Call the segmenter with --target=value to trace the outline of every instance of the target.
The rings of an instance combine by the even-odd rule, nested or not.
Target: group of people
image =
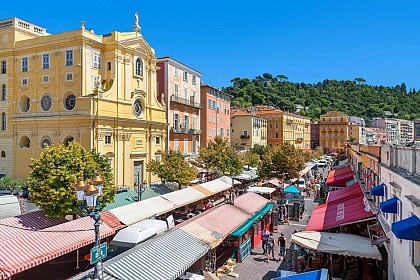
[[[267,256],[267,261],[269,264],[270,260],[270,256],[272,256],[272,260],[275,261],[275,252],[274,248],[276,247],[276,242],[279,249],[280,247],[279,254],[279,258],[277,259],[278,263],[280,261],[280,257],[284,257],[285,256],[286,248],[286,239],[283,233],[278,237],[277,242],[273,236],[273,233],[266,229],[265,228],[262,232],[262,242],[263,254]]]

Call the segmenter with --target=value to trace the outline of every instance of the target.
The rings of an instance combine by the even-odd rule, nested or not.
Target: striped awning
[[[214,180],[200,184],[201,187],[207,190],[213,194],[215,194],[229,189],[233,186],[232,185],[231,183],[227,183],[220,179],[215,179],[217,180]]]
[[[67,222],[67,220],[60,218],[47,218],[44,211],[36,211],[13,217],[2,219],[0,221],[0,242],[6,240],[15,238],[19,236],[31,233],[31,232],[58,225]]]
[[[8,278],[13,275],[63,255],[67,253],[92,243],[95,241],[94,222],[90,217],[86,217],[37,231],[6,240],[0,241],[0,277]],[[115,233],[115,230],[103,222],[100,227],[100,237],[104,238]]]
[[[119,257],[114,261],[112,259],[104,264],[106,273],[113,275],[115,278],[124,280],[139,279],[174,280],[184,272],[199,259],[207,253],[211,247],[182,230],[177,229],[167,234],[160,238],[151,240],[128,251]]]

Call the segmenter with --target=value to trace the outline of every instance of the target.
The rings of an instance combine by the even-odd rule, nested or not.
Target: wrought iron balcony
[[[186,99],[175,95],[172,95],[170,101],[173,102],[185,105],[192,107],[201,109],[201,104],[197,102],[196,103],[193,99],[191,100]]]
[[[250,135],[241,135],[240,138],[243,139],[250,139]]]
[[[171,133],[182,134],[189,134],[196,135],[201,134],[201,131],[197,129],[189,128],[179,128],[171,127],[170,131]]]

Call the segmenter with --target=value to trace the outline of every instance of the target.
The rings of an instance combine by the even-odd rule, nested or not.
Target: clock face
[[[141,116],[143,109],[142,105],[139,99],[136,99],[133,106],[133,111],[136,116],[139,117]]]
[[[49,111],[51,107],[52,103],[51,96],[49,94],[45,94],[41,99],[41,107],[43,111]]]

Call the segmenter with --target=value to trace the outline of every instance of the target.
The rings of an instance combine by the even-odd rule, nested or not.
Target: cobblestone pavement
[[[239,274],[238,280],[269,280],[276,277],[276,271],[283,268],[285,264],[279,259],[279,247],[276,246],[275,251],[275,260],[270,260],[270,263],[267,263],[267,258],[263,254],[261,242],[242,263],[237,263],[233,271]],[[296,230],[304,229],[309,219],[310,214],[317,203],[315,203],[313,197],[305,198],[305,203],[306,213],[303,218],[298,222],[290,222],[290,225],[278,225],[278,233],[274,233],[275,241],[279,237],[281,232],[283,232],[287,240],[287,247],[289,247],[292,233]],[[219,277],[222,280],[232,280],[232,277],[224,275]]]

